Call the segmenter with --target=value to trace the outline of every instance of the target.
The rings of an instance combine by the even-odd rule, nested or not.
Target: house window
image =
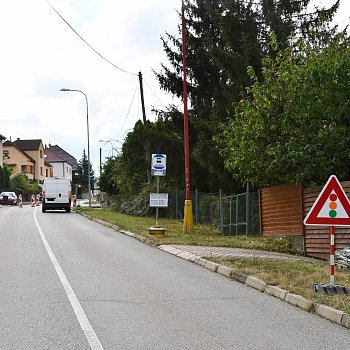
[[[45,176],[48,177],[48,169],[45,169]]]
[[[44,168],[40,167],[40,175],[43,175],[43,169]]]
[[[41,149],[40,152],[40,158],[43,158],[43,154]]]
[[[26,165],[21,165],[21,171],[22,173],[26,173]]]

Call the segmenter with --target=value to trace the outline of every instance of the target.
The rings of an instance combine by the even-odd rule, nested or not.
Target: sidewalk
[[[251,259],[251,258],[268,260],[291,261],[301,261],[310,262],[314,260],[314,259],[302,256],[292,255],[274,252],[262,251],[248,249],[236,248],[215,247],[205,246],[174,245],[164,245],[158,247],[164,250],[164,247],[172,248],[176,249],[180,251],[184,251],[203,258],[216,258],[221,260],[230,259]]]

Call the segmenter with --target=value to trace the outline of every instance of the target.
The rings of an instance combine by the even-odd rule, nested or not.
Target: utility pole
[[[151,165],[150,161],[151,157],[150,152],[150,144],[148,136],[147,128],[147,124],[144,99],[143,84],[142,79],[142,75],[141,70],[138,74],[139,78],[140,89],[141,101],[143,118],[144,132],[144,140],[145,158],[146,162],[147,182],[150,183],[151,181]]]
[[[190,196],[190,178],[189,141],[188,123],[187,88],[186,62],[186,38],[185,25],[184,4],[184,0],[182,0],[182,44],[183,66],[183,89],[184,111],[184,145],[185,167],[185,175],[186,197],[184,205],[184,216],[183,233],[187,233],[191,234],[194,232],[193,221],[193,215],[192,202]]]

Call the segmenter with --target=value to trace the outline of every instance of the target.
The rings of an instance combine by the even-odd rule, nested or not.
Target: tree
[[[0,188],[9,188],[10,186],[10,176],[11,172],[9,168],[5,166],[3,167],[0,166]]]
[[[350,109],[349,96],[350,82],[348,78],[350,70],[350,39],[343,33],[334,37],[325,48],[321,44],[316,48],[314,43],[298,41],[298,51],[289,48],[277,53],[275,59],[265,58],[263,68],[263,83],[259,81],[252,67],[249,68],[249,75],[256,81],[247,90],[249,97],[241,100],[236,110],[236,118],[228,125],[223,125],[221,136],[217,138],[226,167],[236,174],[236,178],[244,182],[248,181],[260,186],[289,182],[323,183],[332,173],[343,179],[350,177],[350,158],[349,154],[350,134]]]
[[[78,162],[78,174],[75,178],[76,183],[79,183],[83,185],[86,191],[88,190],[89,170],[88,172],[89,164],[86,153],[84,148],[83,152],[82,157]],[[94,171],[91,162],[90,163],[90,177],[91,189],[93,189],[94,177]]]
[[[262,59],[266,54],[273,58],[276,52],[268,45],[270,35],[273,31],[281,48],[294,47],[298,37],[305,39],[312,37],[315,43],[327,41],[335,31],[327,26],[340,5],[338,0],[330,9],[317,9],[308,13],[309,0],[196,0],[186,2],[187,48],[187,60],[188,88],[191,108],[189,115],[191,166],[191,182],[197,187],[211,191],[220,188],[228,191],[237,191],[240,187],[233,179],[233,175],[224,166],[224,160],[212,139],[219,133],[218,127],[219,123],[227,123],[235,117],[235,107],[245,93],[245,88],[253,83],[246,70],[247,66],[252,66],[258,79],[262,79]],[[160,72],[155,73],[162,89],[179,97],[182,97],[182,41],[177,36],[168,34],[162,38],[164,48],[170,67],[162,63]],[[177,125],[179,117],[177,112],[169,115]]]
[[[27,196],[32,194],[41,192],[41,187],[38,183],[30,181],[26,175],[21,173],[17,173],[12,177],[11,182],[11,186],[21,191],[25,194],[27,194]]]

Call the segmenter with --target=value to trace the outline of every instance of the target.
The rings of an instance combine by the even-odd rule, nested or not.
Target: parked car
[[[4,205],[8,204],[9,205],[17,205],[17,194],[16,196],[15,192],[2,192],[0,195],[0,204]]]

